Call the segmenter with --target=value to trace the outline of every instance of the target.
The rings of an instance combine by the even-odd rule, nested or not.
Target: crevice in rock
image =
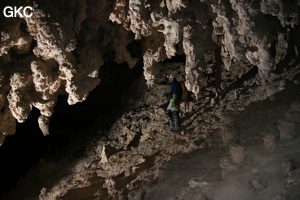
[[[16,133],[14,136],[8,136],[6,141],[0,149],[0,154],[1,160],[0,171],[1,175],[0,184],[0,195],[2,192],[6,192],[11,188],[17,185],[17,181],[20,177],[25,175],[27,171],[35,165],[39,163],[39,159],[44,156],[44,153],[49,150],[46,144],[47,139],[43,135],[40,130],[37,123],[37,119],[39,115],[39,111],[37,109],[33,109],[26,122],[21,124],[19,123],[17,124]]]
[[[294,31],[288,33],[287,37],[289,37],[288,46],[289,47],[286,51],[286,55],[282,61],[277,65],[275,71],[274,69],[274,73],[278,74],[283,73],[283,72],[292,68],[293,68],[300,63],[300,58],[299,54],[300,50],[300,41],[298,40],[300,33],[300,26],[296,26],[294,30]]]
[[[222,94],[222,98],[224,98],[228,93],[229,92],[235,89],[240,88],[245,81],[250,80],[250,79],[255,77],[258,73],[258,68],[256,67],[254,67],[247,72],[248,73],[243,74],[243,76],[235,82],[228,87]]]
[[[182,55],[176,54],[176,55],[169,59],[165,59],[162,61],[161,62],[162,64],[173,63],[185,63],[186,61],[186,55]]]

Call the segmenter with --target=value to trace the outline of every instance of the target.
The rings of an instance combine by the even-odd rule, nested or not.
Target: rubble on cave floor
[[[226,131],[235,132],[235,139],[227,146],[203,151],[197,151],[190,154],[180,155],[175,158],[164,167],[159,169],[157,181],[153,184],[149,184],[143,188],[145,199],[150,200],[158,199],[201,200],[233,200],[237,199],[250,200],[255,199],[262,200],[266,199],[275,200],[296,200],[300,198],[299,186],[300,182],[300,136],[299,132],[300,124],[300,116],[299,85],[292,90],[275,96],[272,101],[268,100],[254,104],[247,108],[244,112],[232,117],[231,125],[223,130]],[[142,198],[131,198],[132,200]]]
[[[182,131],[178,133],[168,131],[163,96],[163,91],[167,86],[161,83],[157,86],[160,92],[156,92],[157,88],[148,91],[145,95],[147,101],[131,110],[123,114],[120,119],[115,122],[108,132],[100,129],[97,134],[85,150],[76,146],[83,143],[80,136],[66,155],[69,155],[58,162],[49,161],[40,165],[38,171],[43,173],[43,179],[37,179],[33,188],[30,176],[22,182],[22,186],[18,189],[23,192],[26,188],[35,189],[39,199],[102,199],[185,199],[236,199],[242,195],[246,199],[257,197],[261,199],[295,198],[299,197],[297,189],[300,178],[299,173],[299,127],[300,103],[298,97],[300,93],[297,78],[290,80],[289,75],[297,73],[287,71],[281,78],[279,82],[275,80],[269,84],[262,84],[247,88],[238,88],[212,107],[208,98],[196,102],[188,101],[187,109],[182,111]],[[278,90],[277,84],[282,84],[282,80],[286,80],[285,90]],[[14,196],[25,193],[15,192]],[[269,95],[272,91],[277,95]]]

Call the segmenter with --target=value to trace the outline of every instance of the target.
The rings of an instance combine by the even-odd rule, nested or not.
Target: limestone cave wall
[[[204,90],[208,89],[216,96],[225,91],[235,82],[254,68],[258,69],[258,74],[261,79],[268,80],[270,73],[279,72],[295,64],[298,59],[299,40],[297,36],[299,32],[299,1],[271,1],[267,0],[259,1],[184,1],[180,0],[176,1],[127,1],[123,0],[111,1],[83,1],[79,0],[57,1],[18,1],[1,1],[2,7],[9,5],[29,5],[34,7],[33,16],[29,18],[5,18],[2,13],[1,22],[1,142],[2,144],[6,135],[14,134],[16,122],[25,122],[33,106],[40,110],[39,125],[45,136],[49,133],[49,123],[58,95],[68,95],[68,101],[70,105],[86,100],[90,91],[100,84],[99,71],[104,62],[103,55],[107,52],[111,51],[115,52],[114,60],[118,63],[127,63],[129,68],[134,68],[140,58],[143,62],[145,78],[149,87],[153,86],[160,73],[157,67],[157,63],[179,55],[185,56],[184,78],[187,88],[199,99]]]
[[[39,199],[67,198],[81,188],[91,189],[96,197],[102,197],[102,193],[93,187],[103,186],[107,199],[121,195],[122,181],[129,183],[126,190],[131,190],[144,180],[153,180],[155,169],[179,153],[186,153],[206,147],[217,146],[220,141],[226,145],[234,140],[234,135],[216,135],[210,133],[219,129],[223,133],[228,133],[224,117],[230,112],[240,112],[253,102],[266,99],[283,90],[290,84],[298,84],[300,68],[299,62],[300,36],[300,1],[268,0],[253,1],[217,0],[116,0],[112,1],[100,0],[38,0],[34,1],[2,0],[0,4],[1,10],[6,6],[20,6],[29,5],[34,7],[32,18],[23,17],[7,18],[1,13],[0,18],[0,109],[0,145],[4,142],[6,136],[15,134],[16,124],[25,122],[34,106],[40,113],[38,125],[45,136],[49,134],[50,121],[59,97],[65,95],[70,106],[87,100],[90,93],[106,81],[103,66],[110,64],[108,58],[121,66],[132,70],[143,64],[143,78],[137,80],[129,88],[129,92],[121,100],[120,109],[128,111],[108,130],[104,131],[98,127],[98,134],[87,150],[87,156],[78,161],[72,162],[71,173],[65,177],[58,173],[51,183],[39,183],[46,188],[40,189]],[[183,80],[190,93],[190,102],[182,108],[184,135],[174,137],[165,131],[164,92],[168,89],[165,78],[169,72],[175,73],[179,79]],[[57,168],[67,164],[63,160],[57,164]],[[98,117],[97,122],[102,123],[105,117]],[[146,166],[152,169],[144,174]],[[142,83],[147,83],[147,89]],[[105,93],[98,95],[105,97]],[[114,78],[118,78],[117,72]]]

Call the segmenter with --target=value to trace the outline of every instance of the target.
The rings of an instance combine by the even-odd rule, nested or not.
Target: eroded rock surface
[[[1,16],[0,77],[0,145],[4,142],[4,137],[15,133],[16,121],[21,123],[26,120],[33,106],[39,109],[41,114],[38,123],[44,135],[48,135],[50,121],[58,95],[68,95],[68,101],[70,105],[86,100],[90,91],[100,84],[99,73],[104,61],[104,54],[113,54],[116,63],[126,63],[129,68],[134,68],[142,59],[147,88],[143,88],[143,79],[134,84],[131,89],[135,94],[128,95],[121,106],[131,108],[106,132],[99,124],[93,140],[80,158],[74,157],[49,164],[41,165],[39,169],[49,178],[42,179],[38,178],[29,195],[43,199],[118,199],[127,198],[135,199],[146,194],[142,185],[150,183],[159,177],[158,169],[176,155],[210,147],[230,147],[227,155],[223,155],[219,162],[221,178],[224,178],[246,166],[251,167],[249,182],[256,191],[269,187],[260,166],[247,165],[247,150],[245,141],[253,139],[251,135],[240,135],[230,115],[240,113],[255,102],[268,99],[292,85],[298,85],[300,69],[299,61],[300,35],[299,21],[300,5],[299,1],[268,0],[256,1],[211,0],[191,1],[155,1],[141,0],[87,1],[80,0],[54,1],[28,1],[35,8],[32,18],[16,18],[8,19]],[[171,72],[176,74],[180,80],[184,80],[187,88],[191,93],[190,101],[182,104],[182,132],[174,134],[167,130],[165,112],[166,101],[164,94],[168,89],[165,78]],[[284,118],[279,118],[260,137],[267,153],[274,153],[279,148],[274,137],[280,137],[280,142],[289,141],[296,137],[295,128],[299,114],[298,102],[294,102]],[[177,196],[181,198],[218,199],[204,192],[190,194],[185,190]],[[190,188],[201,188],[208,184],[196,178],[189,181]],[[288,176],[289,162],[284,159],[281,163],[283,173]],[[179,57],[185,57],[184,62],[166,62]],[[25,179],[23,191],[29,185]],[[64,170],[57,172],[64,165]]]
[[[135,40],[140,41],[142,51],[138,53],[142,56],[144,67],[144,75],[149,87],[153,85],[159,75],[157,64],[161,61],[180,55],[185,55],[184,78],[188,90],[194,93],[196,100],[204,96],[200,93],[209,88],[210,93],[216,97],[231,87],[236,81],[256,68],[261,79],[268,80],[270,75],[273,71],[289,67],[299,60],[298,56],[299,40],[296,36],[299,31],[299,2],[293,1],[287,3],[279,0],[275,1],[238,2],[234,1],[158,1],[152,2],[144,0],[138,1],[91,1],[71,0],[64,2],[54,2],[39,0],[26,3],[35,8],[32,18],[5,18],[1,15],[1,103],[1,109],[7,111],[1,113],[1,121],[6,121],[5,125],[1,127],[1,144],[6,136],[15,132],[15,119],[19,122],[24,122],[27,118],[33,105],[41,111],[40,126],[44,134],[48,135],[48,126],[58,95],[68,94],[68,104],[74,104],[85,100],[90,92],[100,83],[98,76],[100,67],[104,64],[102,56],[105,52],[111,51],[115,52],[115,62],[120,63],[126,62],[131,69],[135,66],[139,58],[133,55],[134,49],[129,50],[128,46]],[[10,0],[10,4],[19,2]],[[11,114],[7,113],[9,107]]]
[[[168,126],[165,114],[166,103],[164,93],[156,90],[164,91],[168,90],[168,86],[164,84],[157,84],[152,89],[148,90],[129,112],[124,113],[107,132],[102,129],[100,119],[89,132],[83,132],[81,136],[75,140],[73,148],[68,151],[59,162],[50,161],[41,164],[38,168],[32,171],[32,175],[20,182],[20,191],[12,195],[21,194],[23,190],[30,191],[41,199],[112,199],[133,198],[142,199],[146,194],[147,199],[157,199],[158,197],[186,199],[212,199],[232,198],[242,190],[246,192],[250,200],[256,193],[262,197],[291,196],[299,195],[296,190],[299,177],[295,165],[298,161],[297,154],[297,143],[300,135],[294,131],[299,127],[299,102],[297,98],[299,94],[299,78],[293,77],[297,68],[274,77],[274,81],[246,88],[247,83],[233,90],[220,101],[212,105],[210,97],[199,101],[193,100],[181,104],[182,130],[176,133],[168,131]],[[164,168],[165,164],[178,155],[191,157],[195,161],[184,168],[185,159],[176,164],[170,166],[170,171]],[[271,187],[277,187],[289,180],[293,182],[288,186],[293,192],[287,195],[284,189],[274,192]],[[81,147],[86,134],[94,134],[86,149]],[[290,130],[291,124],[293,128],[289,138],[282,139],[281,135]],[[165,69],[174,70],[174,63],[158,66]],[[175,185],[168,182],[180,179],[183,181]],[[173,167],[179,168],[177,176],[172,173]],[[191,168],[197,175],[182,171]],[[281,127],[277,125],[283,121],[290,126]],[[293,88],[289,93],[284,91],[283,87]],[[231,187],[238,183],[240,190],[235,190]],[[230,131],[235,132],[229,137],[223,137]],[[31,176],[36,176],[33,188]],[[36,175],[36,171],[43,174],[43,178]],[[268,162],[272,164],[271,169],[265,166]],[[194,154],[197,150],[201,152],[194,158]],[[82,150],[78,157],[78,148]],[[275,178],[277,183],[271,184]],[[265,187],[270,191],[265,193]],[[269,174],[268,169],[274,170]],[[282,93],[276,97],[275,93]],[[259,102],[255,107],[254,102]],[[271,173],[275,173],[272,179]],[[161,186],[165,191],[160,190]],[[163,75],[160,80],[164,80]],[[158,185],[153,184],[158,181]]]

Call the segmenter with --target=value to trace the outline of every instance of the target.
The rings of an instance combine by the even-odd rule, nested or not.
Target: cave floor
[[[178,133],[164,131],[149,136],[145,139],[138,135],[138,144],[128,143],[126,149],[117,150],[106,145],[105,152],[109,162],[101,163],[103,158],[99,157],[102,147],[94,145],[96,149],[84,145],[88,141],[83,141],[81,136],[72,142],[72,149],[43,163],[38,167],[31,170],[23,180],[19,182],[18,187],[12,190],[5,199],[33,199],[52,199],[75,200],[92,199],[111,200],[115,199],[142,200],[173,200],[177,199],[186,200],[250,200],[254,199],[263,200],[267,199],[276,200],[300,200],[299,186],[300,182],[300,103],[299,99],[300,93],[300,86],[292,83],[287,89],[265,100],[253,103],[246,107],[243,111],[229,115],[231,123],[211,133],[212,138],[220,138],[216,140],[206,140],[212,143],[204,146],[198,145],[195,150],[187,153],[176,153],[173,149],[189,146],[190,131],[185,131]],[[233,133],[234,138],[226,144],[220,139],[224,132]],[[156,142],[164,142],[169,139],[165,147],[160,147]],[[92,153],[85,157],[85,148],[91,148]],[[91,143],[96,144],[100,141],[94,139]],[[154,151],[157,147],[157,153],[150,152]],[[149,152],[143,151],[145,147]],[[141,157],[140,150],[144,153]],[[90,131],[96,131],[92,127]],[[174,151],[173,155],[168,151]]]
[[[300,112],[300,89],[299,85],[295,85],[290,88],[266,100],[254,103],[249,106],[242,112],[233,117],[234,121],[230,129],[236,131],[236,140],[227,146],[216,148],[200,150],[187,154],[178,155],[159,170],[158,180],[144,189],[144,197],[148,200],[154,200],[158,199],[167,200],[179,199],[186,200],[251,200],[255,199],[260,200],[270,199],[275,200],[295,200],[300,199],[299,185],[300,181],[300,120],[299,116]]]

